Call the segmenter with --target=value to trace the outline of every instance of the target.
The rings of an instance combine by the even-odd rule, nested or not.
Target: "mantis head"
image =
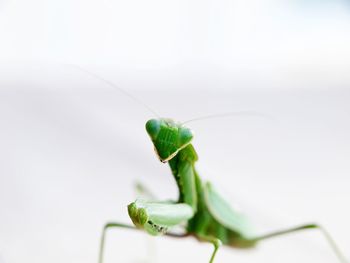
[[[160,119],[152,119],[146,122],[146,129],[154,145],[155,150],[161,162],[165,163],[175,157],[178,152],[182,149],[189,145],[193,137],[193,134],[191,130],[181,124],[177,123],[170,119]]]

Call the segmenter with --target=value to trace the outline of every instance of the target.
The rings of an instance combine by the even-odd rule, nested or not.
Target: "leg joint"
[[[220,239],[214,239],[213,242],[214,247],[217,249],[222,245],[222,243]]]

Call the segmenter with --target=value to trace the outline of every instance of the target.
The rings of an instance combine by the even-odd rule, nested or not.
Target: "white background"
[[[0,262],[96,262],[101,228],[108,219],[129,222],[125,206],[136,198],[133,183],[137,180],[144,182],[161,199],[176,198],[177,192],[168,167],[157,160],[144,129],[145,120],[154,116],[141,105],[117,90],[70,65],[79,65],[112,81],[151,107],[161,115],[182,121],[204,115],[233,111],[252,110],[270,116],[265,118],[242,116],[189,123],[196,135],[194,143],[199,155],[198,169],[203,178],[213,181],[233,203],[237,203],[252,218],[257,234],[305,222],[319,222],[327,227],[349,258],[350,254],[349,206],[350,108],[350,33],[350,4],[346,1],[238,1],[35,1],[7,0],[0,3]],[[152,262],[207,262],[212,246],[190,240],[149,239],[143,234],[114,230],[108,237],[106,262],[140,262],[150,255]],[[252,251],[222,249],[218,254],[217,262],[337,262],[321,235],[314,231],[268,241]]]

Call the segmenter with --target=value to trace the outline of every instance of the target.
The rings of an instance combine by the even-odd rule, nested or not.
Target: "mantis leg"
[[[136,191],[138,196],[140,196],[147,199],[154,200],[157,198],[155,196],[145,185],[138,181],[136,181],[135,184]]]
[[[214,246],[214,250],[211,256],[209,263],[213,263],[214,261],[215,256],[219,248],[222,244],[221,240],[220,239],[208,236],[200,236],[200,238],[201,240],[209,242],[213,244]]]
[[[320,231],[328,242],[330,246],[338,258],[340,263],[348,263],[348,262],[329,233],[321,226],[317,224],[306,224],[304,225],[303,225],[287,229],[270,233],[253,239],[254,240],[251,241],[256,242],[274,237],[285,235],[291,233],[298,232],[303,230],[312,229],[316,229]]]
[[[125,228],[129,229],[138,230],[138,229],[132,226],[120,223],[110,222],[108,223],[106,223],[103,229],[100,243],[99,258],[99,263],[103,263],[104,248],[105,240],[106,233],[108,229],[113,228],[119,227],[120,228]]]
[[[130,225],[114,222],[109,222],[108,224],[107,222],[103,228],[103,229],[101,237],[99,253],[99,258],[98,262],[101,263],[103,263],[104,249],[106,234],[107,230],[111,228],[125,228],[135,230],[142,230],[137,228]],[[178,234],[169,232],[164,235],[167,236],[175,238],[182,238],[187,237],[190,235],[188,233],[182,234]]]

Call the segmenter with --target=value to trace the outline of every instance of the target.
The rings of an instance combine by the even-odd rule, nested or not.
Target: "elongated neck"
[[[169,164],[178,187],[179,191],[179,202],[184,202],[192,206],[196,206],[196,191],[197,193],[196,184],[196,174],[194,166],[195,162],[199,159],[196,152],[191,144],[190,144],[180,151],[173,159],[169,161]]]

